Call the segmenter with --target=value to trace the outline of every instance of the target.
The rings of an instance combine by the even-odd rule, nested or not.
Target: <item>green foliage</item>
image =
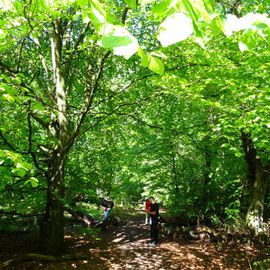
[[[135,9],[136,9],[137,3],[137,1],[135,0],[125,0],[126,3],[130,8]]]
[[[153,194],[169,212],[188,220],[202,219],[215,224],[222,222],[234,223],[242,219],[248,208],[250,191],[247,185],[247,169],[241,139],[241,130],[249,134],[264,165],[269,163],[269,98],[269,19],[266,1],[259,4],[249,2],[245,5],[230,11],[227,2],[178,0],[154,1],[62,1],[33,1],[27,4],[22,1],[7,1],[1,2],[0,21],[0,70],[0,125],[0,192],[1,204],[5,210],[13,209],[23,212],[44,212],[49,161],[54,160],[54,152],[59,146],[59,133],[58,110],[55,101],[55,81],[50,47],[53,24],[58,18],[62,24],[61,71],[64,75],[67,106],[67,138],[73,142],[65,147],[70,151],[66,161],[65,203],[69,204],[75,194],[86,194],[93,202],[98,200],[97,190],[119,203],[134,204]]]
[[[269,259],[264,259],[266,260],[254,261],[252,264],[253,268],[256,270],[265,270],[269,269],[270,265],[270,263]]]
[[[0,232],[3,233],[7,233],[14,234],[23,233],[38,232],[38,221],[39,217],[24,217],[8,215],[1,215]]]

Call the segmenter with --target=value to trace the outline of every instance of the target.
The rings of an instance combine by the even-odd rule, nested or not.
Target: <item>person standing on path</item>
[[[159,243],[158,232],[158,228],[159,210],[159,206],[155,201],[154,197],[150,197],[149,199],[151,203],[150,211],[146,210],[145,211],[150,214],[151,221],[150,232],[150,244],[152,245],[156,245]]]
[[[148,213],[151,209],[151,203],[150,198],[147,198],[145,202],[145,212],[146,210],[145,216],[146,214],[145,219],[145,223],[146,225],[150,225],[151,223],[151,221],[150,214]]]

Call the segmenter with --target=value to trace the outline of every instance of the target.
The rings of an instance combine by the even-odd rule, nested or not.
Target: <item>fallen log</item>
[[[64,210],[70,214],[76,219],[88,226],[95,226],[99,221],[94,218],[94,217],[89,214],[83,212],[79,210],[74,210],[68,207],[65,207]]]

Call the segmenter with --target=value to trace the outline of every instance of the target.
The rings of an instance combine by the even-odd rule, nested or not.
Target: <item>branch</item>
[[[114,114],[117,114],[116,112],[121,108],[128,106],[131,106],[140,104],[142,102],[147,100],[151,98],[153,96],[149,96],[143,99],[141,99],[135,102],[125,103],[123,103],[119,105],[113,110],[110,112],[103,112],[104,116],[100,117],[99,120],[95,121],[97,122],[95,123],[86,130],[83,132],[85,132],[96,126],[101,122],[108,118],[110,116]],[[100,111],[99,114],[101,113]],[[121,113],[117,113],[119,114]],[[124,115],[126,115],[125,113]]]
[[[124,25],[125,24],[127,16],[128,10],[129,12],[129,8],[130,7],[126,6],[123,12],[121,21]]]
[[[208,67],[212,66],[210,64],[200,63],[188,63],[180,66],[176,66],[169,68],[166,69],[165,72],[170,71],[174,71],[181,70],[187,67],[192,67],[197,66]]]
[[[67,60],[65,60],[65,63],[67,63],[67,65],[64,72],[66,78],[68,73],[69,73],[71,62],[78,49],[79,46],[83,41],[86,35],[86,33],[89,29],[90,25],[90,22],[89,22],[82,31],[79,36],[74,46],[74,48],[72,52],[70,54]]]
[[[12,151],[16,152],[16,150],[14,146],[9,142],[8,141],[4,136],[0,128],[0,136],[2,139],[5,145],[7,145]]]
[[[120,113],[116,113],[117,115],[126,116],[145,126],[149,126],[148,127],[160,130],[169,130],[167,129],[166,129],[158,125],[156,125],[150,124],[143,120],[138,118],[131,114]],[[178,131],[173,129],[168,129],[171,131],[175,133],[178,133]]]
[[[99,81],[101,77],[104,67],[105,60],[108,58],[111,53],[112,52],[108,51],[101,60],[100,66],[98,72],[97,71],[97,76],[95,82],[95,83],[90,94],[89,100],[86,103],[85,109],[84,110],[81,114],[77,127],[74,133],[72,137],[71,135],[71,139],[69,145],[69,149],[80,132],[79,131],[86,116],[86,115],[89,111],[93,101],[95,94],[97,90]],[[122,23],[125,24],[126,19],[129,8],[127,7],[125,7],[122,17]],[[88,27],[90,26],[88,25],[87,25]]]
[[[19,73],[17,71],[10,68],[5,64],[3,63],[1,59],[0,60],[0,69],[4,71],[5,72],[6,72],[10,75],[14,75]]]
[[[31,24],[30,18],[28,16],[26,12],[27,9],[30,5],[31,7],[32,1],[33,0],[29,0],[29,2],[27,5],[26,3],[23,10],[24,14],[24,15],[27,20],[29,27],[30,25],[31,30],[33,30],[34,29],[32,25]]]
[[[83,110],[80,115],[77,126],[75,128],[71,136],[67,145],[67,150],[72,146],[78,135],[82,125],[86,116],[89,111],[95,96],[95,94],[98,88],[98,84],[101,78],[104,67],[105,62],[111,53],[112,52],[106,52],[102,59],[101,58],[99,69],[97,73],[96,79],[93,88],[92,86],[92,91],[86,96],[85,101],[85,105]]]
[[[97,222],[97,221],[94,217],[89,214],[83,212],[79,210],[74,210],[69,207],[65,206],[64,209],[64,210],[70,214],[75,218],[82,222],[88,226],[92,226],[96,224]]]
[[[128,83],[119,91],[114,93],[108,97],[105,98],[100,100],[100,101],[95,104],[89,109],[92,109],[96,107],[102,103],[113,99],[115,97],[122,93],[124,93],[128,88],[132,86],[133,83],[137,81],[138,80],[134,79],[132,80]]]
[[[17,62],[16,72],[18,73],[19,72],[21,60],[23,47],[24,46],[26,37],[24,37],[20,45],[19,54]]]
[[[33,119],[37,121],[40,125],[48,130],[49,128],[49,123],[48,123],[42,119],[37,116],[31,111],[30,114]]]
[[[112,95],[101,100],[89,109],[92,109],[96,107],[101,104],[101,103],[111,99],[123,93],[128,89],[135,83],[146,79],[151,77],[160,76],[160,75],[153,73],[152,74],[148,74],[144,76],[132,79],[132,80],[125,85],[122,89],[117,92],[112,94]],[[133,77],[135,76],[134,74]]]
[[[31,109],[31,101],[29,101],[28,106],[28,110],[27,119],[29,132],[28,137],[28,142],[29,148],[28,146],[28,151],[32,157],[35,167],[39,170],[45,173],[47,172],[39,166],[37,158],[34,152],[33,153],[32,144],[32,131],[31,114],[32,114]]]
[[[190,139],[196,146],[198,150],[203,150],[203,146],[202,148],[195,140],[194,141],[193,134],[185,133],[185,131],[194,129],[195,127],[199,127],[202,125],[195,125],[185,128],[186,129],[181,132],[179,130],[175,129],[171,129],[162,127],[163,126],[151,124],[143,120],[138,118],[131,114],[127,114],[119,112],[114,112],[115,114],[123,116],[126,116],[145,126],[147,126],[151,128],[156,129],[163,131],[170,131],[174,134],[178,136],[181,135],[183,135]],[[102,120],[95,124],[96,125],[105,119],[102,119]],[[111,113],[110,115],[106,116],[106,118],[113,114]]]
[[[49,78],[49,74],[50,70],[47,64],[47,62],[43,54],[42,55],[42,50],[38,39],[37,38],[31,39],[33,38],[28,37],[29,40],[33,42],[34,45],[36,45],[38,50],[37,51],[43,67],[45,71],[47,78],[48,80]]]
[[[78,136],[80,130],[86,116],[90,109],[94,99],[95,95],[96,92],[98,88],[98,84],[101,78],[104,67],[105,62],[111,53],[110,51],[107,51],[101,60],[101,62],[97,74],[94,85],[91,90],[89,97],[87,95],[84,109],[81,113],[81,115],[78,121],[78,123],[74,130],[73,134],[70,137],[67,148],[68,149],[72,146],[75,140]],[[125,24],[126,19],[129,8],[125,6],[122,17],[122,23]],[[82,37],[84,35],[84,31]]]

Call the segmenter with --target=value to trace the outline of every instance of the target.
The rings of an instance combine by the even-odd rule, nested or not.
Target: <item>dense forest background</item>
[[[0,211],[3,216],[10,214],[43,216],[39,223],[43,248],[46,252],[54,254],[61,252],[64,238],[64,209],[71,206],[74,198],[79,195],[94,203],[100,195],[110,198],[118,205],[129,207],[144,201],[149,195],[155,196],[167,212],[185,224],[198,222],[216,226],[227,223],[235,227],[248,226],[255,234],[266,233],[270,207],[269,187],[270,159],[269,133],[270,129],[270,89],[269,85],[270,55],[270,7],[268,1],[211,0],[199,1],[180,0],[152,1],[115,0],[105,1],[85,1],[5,0],[0,3]]]

